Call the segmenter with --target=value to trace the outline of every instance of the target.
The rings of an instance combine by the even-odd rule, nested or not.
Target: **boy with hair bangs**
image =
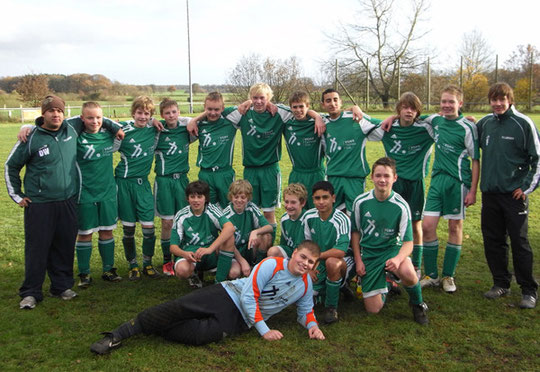
[[[325,143],[326,171],[327,180],[332,183],[335,189],[336,208],[350,213],[353,202],[357,195],[363,192],[365,187],[365,178],[369,173],[369,167],[366,157],[365,149],[367,140],[378,140],[371,134],[378,125],[368,121],[369,117],[365,116],[358,123],[353,112],[342,111],[342,101],[337,91],[331,88],[325,90],[322,94],[321,100],[324,108],[328,113],[325,117],[326,129],[324,136]]]
[[[272,234],[273,230],[256,205],[251,202],[253,189],[247,180],[236,180],[230,186],[228,195],[230,202],[228,206],[224,209],[223,213],[235,227],[234,239],[236,248],[244,259],[240,261],[234,260],[232,266],[233,277],[237,277],[241,274],[248,277],[250,270],[250,264],[254,264],[259,262],[266,257],[268,248],[271,244]]]
[[[268,256],[289,258],[296,247],[305,239],[304,234],[303,217],[306,212],[304,206],[306,205],[307,191],[303,184],[299,183],[292,183],[283,191],[284,205],[286,211],[282,216],[280,221],[281,233],[279,245],[268,248]]]
[[[257,265],[249,277],[221,283],[198,290],[177,299],[147,309],[140,313],[133,319],[124,323],[111,332],[106,332],[103,338],[91,345],[90,350],[99,355],[107,354],[120,347],[123,340],[141,333],[158,335],[172,341],[190,345],[201,345],[219,341],[228,336],[240,334],[254,327],[264,340],[271,341],[281,340],[284,336],[279,330],[269,328],[265,321],[294,302],[297,306],[297,321],[308,330],[309,339],[324,340],[325,336],[318,326],[313,309],[313,297],[312,284],[308,272],[315,264],[319,255],[318,245],[307,240],[298,246],[289,260],[278,258],[267,258]]]
[[[154,104],[148,96],[139,96],[133,102],[131,108],[132,120],[122,123],[125,134],[125,138],[120,142],[115,144],[120,153],[121,159],[115,168],[115,174],[118,191],[118,214],[123,226],[123,242],[126,260],[129,264],[129,279],[133,281],[139,280],[141,276],[136,258],[135,229],[137,221],[141,224],[143,236],[142,248],[143,258],[143,273],[152,279],[161,276],[151,263],[155,248],[154,200],[148,177],[150,173],[159,134],[155,127],[150,123],[154,110]]]
[[[454,293],[456,289],[454,277],[462,246],[463,232],[463,221],[465,217],[465,208],[475,204],[479,175],[479,152],[477,130],[475,124],[469,121],[459,112],[463,102],[463,93],[458,87],[450,85],[443,89],[440,104],[442,115],[435,114],[421,119],[431,124],[434,130],[435,146],[435,158],[433,166],[431,182],[424,210],[423,227],[423,252],[425,276],[421,281],[422,288],[442,286],[443,290],[448,293]],[[441,215],[448,220],[448,240],[445,252],[442,274],[442,279],[438,276],[437,261],[439,246],[437,234],[437,226]]]
[[[391,188],[397,179],[395,160],[386,157],[377,160],[373,165],[371,175],[374,185],[374,189],[358,196],[355,200],[351,217],[352,223],[352,230],[351,245],[353,249],[356,269],[356,273],[362,277],[362,287],[365,310],[369,313],[378,313],[384,305],[388,291],[386,277],[386,272],[391,272],[399,277],[409,296],[414,318],[420,324],[428,324],[427,306],[423,301],[420,284],[413,265],[409,257],[413,249],[412,232],[410,212],[407,202]]]
[[[514,271],[517,282],[521,288],[522,296],[519,307],[523,309],[536,308],[538,284],[533,273],[533,253],[528,237],[529,194],[538,187],[540,178],[540,140],[537,128],[530,118],[517,111],[514,105],[513,89],[507,83],[496,83],[489,88],[488,97],[493,113],[482,118],[477,124],[480,144],[482,151],[482,177],[480,188],[482,195],[481,225],[484,243],[484,252],[493,280],[493,287],[483,295],[490,300],[509,294],[512,275],[508,269],[508,236],[510,239]]]
[[[336,196],[332,184],[327,181],[319,181],[313,185],[313,199],[315,207],[305,213],[303,217],[304,233],[306,239],[312,240],[318,244],[321,250],[320,260],[318,266],[310,272],[314,285],[314,292],[320,296],[324,296],[325,313],[324,318],[325,323],[329,324],[338,321],[338,314],[337,310],[341,286],[346,285],[345,279],[353,269],[354,263],[353,257],[349,250],[351,221],[347,215],[334,207]]]
[[[187,175],[189,168],[189,146],[191,139],[186,127],[191,118],[179,117],[178,102],[165,97],[160,103],[159,107],[164,129],[160,133],[155,152],[155,171],[156,175],[154,186],[155,210],[157,216],[161,218],[162,225],[161,236],[161,246],[163,254],[163,274],[174,277],[173,264],[170,251],[170,239],[174,216],[181,209],[187,205],[185,190],[189,182]]]
[[[381,140],[387,156],[395,160],[398,177],[393,186],[393,190],[406,200],[411,211],[413,238],[413,245],[412,262],[420,278],[423,249],[422,218],[425,200],[425,184],[424,180],[427,175],[434,137],[433,129],[431,125],[419,119],[422,109],[422,104],[418,97],[412,92],[404,92],[396,105],[396,111],[397,115],[392,118],[388,131],[384,131],[381,127],[375,129],[373,135]]]
[[[218,205],[224,209],[228,203],[228,193],[230,184],[235,180],[235,172],[232,167],[234,151],[235,139],[237,129],[224,116],[233,111],[233,108],[228,108],[223,116],[224,108],[223,96],[218,92],[211,92],[206,97],[204,103],[204,113],[198,117],[199,140],[197,164],[200,168],[199,175],[199,179],[208,183],[210,187],[210,202]]]
[[[215,281],[220,282],[226,280],[228,276],[233,279],[231,269],[232,261],[235,256],[238,262],[242,262],[242,258],[234,246],[234,225],[226,218],[221,209],[209,202],[209,186],[203,181],[195,181],[188,184],[185,193],[189,205],[180,210],[175,216],[171,239],[170,252],[175,255],[174,272],[179,279],[189,279],[191,286],[201,288],[202,284],[196,275],[194,275],[195,271],[203,271],[217,268]]]

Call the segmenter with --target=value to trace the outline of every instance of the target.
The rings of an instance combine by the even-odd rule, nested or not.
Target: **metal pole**
[[[334,88],[337,92],[338,88],[338,80],[339,82],[338,75],[338,61],[336,58],[335,63],[335,79]]]
[[[189,14],[189,0],[186,0],[187,20],[187,29],[188,51],[188,63],[189,85],[189,101],[190,113],[193,113],[193,92],[192,87],[191,66],[190,45],[190,35]]]
[[[426,109],[428,112],[430,108],[431,90],[431,82],[430,63],[430,59],[428,56],[427,63],[427,96]]]
[[[498,55],[496,55],[495,66],[495,83],[498,82]]]
[[[459,80],[459,87],[462,91],[463,89],[463,56],[461,56],[460,59],[460,63]],[[429,61],[428,64],[429,66]]]
[[[369,67],[369,59],[366,59],[366,110],[368,109],[370,102],[369,83],[370,72]]]
[[[397,99],[400,99],[401,95],[401,90],[400,86],[401,78],[400,64],[400,60],[398,58],[397,63]]]
[[[532,111],[532,106],[533,108],[532,101],[532,96],[533,76],[533,59],[534,53],[531,52],[530,61],[530,69],[529,80],[528,99],[528,107],[529,111]]]

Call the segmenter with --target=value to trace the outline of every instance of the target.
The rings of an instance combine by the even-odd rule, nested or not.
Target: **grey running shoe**
[[[519,307],[522,309],[532,309],[536,307],[537,298],[531,295],[522,295],[522,298],[519,304]]]
[[[35,297],[31,296],[25,296],[20,302],[20,309],[30,309],[28,310],[34,309],[37,303]]]
[[[504,288],[496,286],[493,286],[490,290],[484,293],[484,297],[488,299],[496,299],[507,295],[511,292],[509,288]]]

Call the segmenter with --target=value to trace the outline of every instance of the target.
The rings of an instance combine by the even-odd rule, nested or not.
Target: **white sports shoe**
[[[70,289],[67,289],[57,295],[52,295],[52,297],[55,297],[60,298],[63,300],[71,300],[76,297],[78,296],[77,293]]]
[[[441,281],[443,290],[448,293],[453,293],[455,292],[457,288],[456,287],[455,282],[453,277],[447,276],[448,277],[443,277]]]
[[[20,302],[20,309],[34,309],[37,303],[35,297],[31,296],[25,296]]]
[[[430,287],[439,287],[441,282],[440,278],[432,278],[426,275],[420,282],[421,288]]]

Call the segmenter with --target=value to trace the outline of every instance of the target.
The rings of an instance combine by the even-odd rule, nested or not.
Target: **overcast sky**
[[[131,84],[188,84],[186,6],[185,0],[160,0],[158,8],[146,0],[48,0],[1,0],[2,15],[0,38],[0,76],[13,76],[31,73],[69,74],[78,73],[102,74],[113,80]],[[357,13],[359,0],[190,0],[192,81],[202,84],[217,84],[226,83],[228,75],[240,58],[255,53],[263,57],[284,58],[295,56],[301,61],[305,76],[320,79],[320,62],[332,55],[330,43],[325,35],[337,32],[339,23],[362,23],[364,17]],[[476,28],[481,31],[503,63],[518,44],[531,44],[540,49],[540,33],[538,29],[539,1],[527,0],[432,0],[431,8],[424,16],[423,30],[429,33],[415,46],[430,48],[433,52],[434,66],[439,68],[456,65],[455,56],[461,44],[462,35]],[[395,23],[405,14],[410,0],[395,0]]]

